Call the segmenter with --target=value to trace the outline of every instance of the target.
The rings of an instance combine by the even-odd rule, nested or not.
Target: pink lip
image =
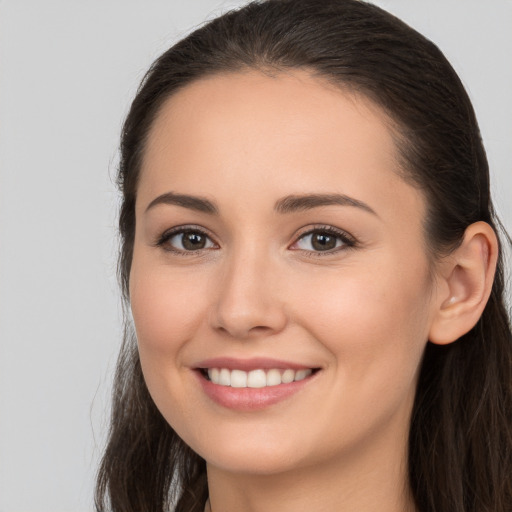
[[[228,357],[221,357],[204,360],[193,366],[198,369],[219,368],[226,368],[231,370],[238,369],[245,371],[249,371],[257,369],[291,369],[296,370],[312,368],[314,367],[281,360],[261,357],[246,359],[239,359]]]
[[[224,407],[243,412],[258,411],[287,399],[307,386],[314,380],[319,372],[316,372],[302,380],[261,388],[236,388],[215,384],[206,378],[202,370],[209,368],[217,368],[238,369],[246,371],[257,369],[292,369],[296,370],[312,368],[312,367],[280,360],[264,358],[257,358],[242,360],[231,358],[215,358],[202,361],[195,366],[195,374],[205,394],[214,402]]]

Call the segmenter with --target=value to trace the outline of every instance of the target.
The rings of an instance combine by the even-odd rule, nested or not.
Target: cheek
[[[180,350],[182,344],[191,339],[194,333],[200,324],[204,314],[206,297],[204,291],[198,288],[201,278],[197,275],[191,280],[189,274],[172,272],[164,266],[145,264],[142,258],[134,258],[130,279],[130,298],[132,314],[135,324],[141,357],[148,355],[158,356],[168,354],[174,354]]]
[[[410,265],[405,273],[401,265],[393,265],[384,260],[381,265],[352,267],[340,270],[333,278],[321,284],[312,279],[307,288],[314,291],[314,300],[302,300],[302,310],[296,314],[303,326],[332,353],[332,362],[346,378],[344,385],[353,384],[360,391],[367,384],[368,390],[397,385],[398,379],[402,379],[404,388],[408,386],[414,378],[427,340],[429,317],[429,291],[427,267],[423,264]],[[295,290],[296,296],[300,296],[300,290]]]
[[[137,336],[138,349],[145,382],[156,405],[170,424],[177,427],[181,426],[181,431],[186,432],[188,423],[193,417],[190,394],[186,388],[184,376],[189,373],[182,356],[184,349],[197,331],[204,316],[203,301],[205,297],[197,287],[200,279],[193,280],[172,272],[166,266],[149,264],[142,258],[134,257],[130,278],[130,303]]]

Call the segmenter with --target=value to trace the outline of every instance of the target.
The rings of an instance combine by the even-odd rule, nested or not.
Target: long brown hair
[[[352,89],[370,98],[392,118],[405,179],[422,190],[429,202],[425,236],[434,258],[456,247],[469,224],[483,220],[502,233],[502,242],[511,243],[495,214],[490,196],[488,165],[474,111],[460,80],[440,50],[431,42],[392,15],[375,6],[356,0],[269,0],[252,2],[240,9],[229,12],[204,25],[169,49],[151,66],[138,91],[123,128],[118,183],[123,196],[119,224],[121,239],[119,274],[126,306],[129,301],[128,285],[134,240],[137,181],[148,132],[163,102],[183,86],[212,74],[251,68],[267,72],[303,67],[345,89]],[[504,302],[504,264],[501,252],[490,299],[478,324],[458,341],[443,347],[427,343],[417,389],[409,437],[409,483],[418,509],[422,512],[508,512],[512,511],[512,338],[509,315]],[[145,387],[132,327],[127,323],[114,384],[112,416],[108,444],[99,470],[96,493],[97,511],[130,512],[201,511],[207,497],[206,462],[185,445],[160,414]]]

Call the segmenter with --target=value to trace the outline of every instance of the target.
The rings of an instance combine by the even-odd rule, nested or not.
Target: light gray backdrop
[[[151,61],[172,43],[203,20],[243,2],[212,0],[101,0],[0,0],[0,489],[0,512],[83,512],[93,510],[91,495],[95,470],[104,439],[112,371],[120,338],[120,312],[115,272],[117,195],[113,183],[117,158],[117,141],[121,123],[138,83]],[[477,112],[491,164],[496,201],[510,231],[512,227],[512,0],[381,0],[376,3],[397,14],[436,42],[446,53],[469,90]]]

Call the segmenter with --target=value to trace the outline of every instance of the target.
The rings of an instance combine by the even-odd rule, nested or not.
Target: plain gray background
[[[83,512],[93,510],[92,493],[94,474],[105,437],[111,377],[121,336],[119,297],[115,278],[117,193],[113,184],[117,159],[117,144],[121,123],[139,82],[150,63],[172,43],[202,21],[244,2],[211,0],[180,1],[176,0],[44,0],[0,0],[0,445],[0,512]],[[461,76],[473,99],[492,168],[495,199],[509,231],[512,227],[512,0],[381,0],[376,2],[410,23],[440,46]]]

